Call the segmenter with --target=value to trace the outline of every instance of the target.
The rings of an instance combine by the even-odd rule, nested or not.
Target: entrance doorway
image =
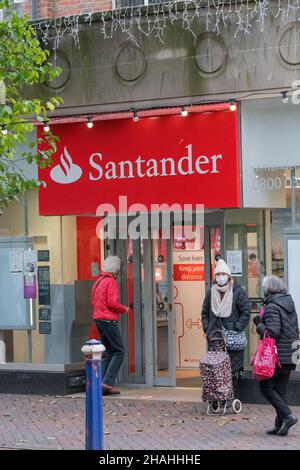
[[[221,255],[224,244],[224,219],[223,212],[205,213],[204,226],[197,226],[198,235],[195,242],[174,237],[173,252],[173,272],[174,306],[176,329],[176,385],[186,387],[200,387],[201,381],[199,370],[199,359],[206,353],[206,340],[202,329],[201,316],[202,306],[206,292],[210,287],[214,274],[215,259],[217,255]]]
[[[121,327],[126,349],[126,354],[120,378],[121,382],[161,386],[199,387],[201,383],[199,372],[199,360],[206,350],[206,341],[202,330],[201,317],[201,310],[206,290],[210,287],[213,276],[216,255],[222,254],[224,243],[224,211],[215,211],[205,214],[203,226],[193,226],[192,229],[197,236],[193,239],[185,236],[183,226],[173,223],[170,227],[170,234],[162,233],[155,239],[122,240],[113,238],[107,245],[107,254],[117,254],[122,260],[122,270],[119,281],[121,302],[131,307],[130,313],[121,317]]]

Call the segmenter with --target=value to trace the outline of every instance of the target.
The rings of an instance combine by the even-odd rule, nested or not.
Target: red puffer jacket
[[[127,312],[127,307],[126,307],[119,303],[118,286],[117,282],[111,273],[102,272],[98,279],[94,284],[92,291],[92,295],[93,315],[94,320],[112,320],[119,321],[119,314]]]

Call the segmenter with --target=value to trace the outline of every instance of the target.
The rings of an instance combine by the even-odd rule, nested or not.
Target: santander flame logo
[[[60,163],[53,168],[50,173],[51,179],[56,182],[62,184],[69,184],[79,180],[82,175],[82,169],[78,165],[74,164],[72,159],[66,147],[64,149],[64,154],[61,155],[60,159]]]

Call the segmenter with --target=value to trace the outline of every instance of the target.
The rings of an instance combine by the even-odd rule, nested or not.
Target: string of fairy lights
[[[51,123],[55,125],[65,121],[67,119],[75,122],[79,120],[86,123],[87,128],[92,129],[96,120],[98,122],[99,117],[103,119],[109,114],[110,118],[115,114],[122,115],[127,118],[131,118],[135,122],[148,117],[143,115],[143,111],[151,112],[151,116],[159,115],[163,117],[160,113],[162,110],[166,111],[170,110],[170,114],[174,115],[178,112],[183,118],[189,116],[191,109],[197,107],[197,111],[193,111],[193,113],[210,112],[209,105],[227,105],[226,107],[219,110],[223,111],[226,109],[233,112],[237,110],[238,104],[251,97],[262,95],[272,97],[280,97],[283,104],[288,104],[290,95],[292,92],[298,88],[286,90],[278,92],[253,92],[239,98],[215,101],[204,101],[178,106],[178,105],[147,108],[133,109],[111,112],[107,113],[83,114],[68,116],[53,117],[40,122],[33,120],[28,120],[6,123],[0,123],[1,136],[5,136],[9,134],[9,129],[21,124],[26,124],[30,123],[34,125],[42,125],[45,133],[49,132],[50,130]],[[201,106],[206,106],[208,106],[205,111],[201,111]],[[164,115],[168,115],[167,111]]]
[[[258,31],[264,32],[266,19],[270,15],[280,23],[284,22],[285,18],[292,16],[294,21],[300,20],[300,0],[190,0],[172,1],[147,5],[129,6],[96,13],[74,14],[58,18],[49,19],[33,22],[36,28],[41,41],[46,45],[51,42],[56,50],[63,37],[69,34],[73,39],[76,46],[80,48],[80,28],[94,25],[104,39],[112,39],[115,35],[120,33],[126,35],[127,39],[139,46],[139,38],[143,36],[147,37],[154,36],[163,44],[165,40],[165,30],[169,27],[178,24],[186,31],[196,37],[199,31],[199,20],[206,30],[219,34],[224,29],[231,27],[235,38],[241,33],[246,35]]]
[[[235,37],[240,32],[247,34],[256,29],[263,31],[267,15],[272,15],[280,22],[292,14],[294,20],[300,20],[300,0],[189,0],[177,1],[173,0],[168,2],[146,5],[130,6],[96,13],[78,14],[32,22],[38,33],[39,40],[46,45],[51,41],[54,51],[58,48],[64,36],[70,35],[78,47],[80,47],[80,30],[82,26],[95,24],[104,39],[113,38],[117,31],[126,34],[128,39],[137,44],[136,33],[147,37],[154,36],[164,43],[164,32],[167,27],[180,23],[182,28],[196,36],[199,28],[199,20],[205,18],[206,29],[219,35],[221,27],[226,29],[231,25],[236,25]],[[236,103],[249,96],[262,94],[276,96],[281,95],[283,103],[288,103],[291,89],[278,92],[254,92],[249,95],[236,99],[225,100],[220,102],[228,102],[230,110],[236,110]],[[0,135],[5,136],[19,124],[31,123],[35,125],[41,124],[35,121],[24,121],[0,123]],[[95,120],[99,113],[82,115],[73,117],[86,121],[87,127],[92,128]],[[130,110],[117,111],[117,113],[131,114],[133,121],[137,122],[140,118],[139,113],[148,109],[134,109]],[[181,106],[181,114],[184,118],[188,115],[190,106],[205,104],[209,102],[201,102]],[[49,132],[51,122],[59,123],[58,117],[45,120],[42,124],[45,132]],[[168,108],[180,108],[175,105]],[[155,109],[163,109],[162,105]]]

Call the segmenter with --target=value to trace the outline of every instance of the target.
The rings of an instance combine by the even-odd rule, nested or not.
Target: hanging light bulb
[[[7,135],[8,133],[8,129],[7,131],[6,125],[2,125],[1,127],[2,127],[1,133],[3,134],[1,135]]]
[[[43,126],[44,132],[49,132],[50,130],[49,121],[45,120],[44,123],[44,128]]]
[[[183,117],[187,117],[188,116],[188,112],[185,106],[182,106],[181,113],[181,114]]]
[[[235,102],[232,98],[230,101],[230,105],[229,107],[230,111],[236,111],[237,107]]]
[[[87,126],[89,129],[93,128],[93,124],[94,125],[92,120],[92,116],[88,116],[87,121]]]
[[[287,91],[282,91],[281,93],[282,97],[282,101],[285,105],[286,104],[289,102],[289,98],[287,93],[288,93]]]
[[[140,119],[139,118],[137,110],[134,110],[133,113],[133,121],[136,122]]]

